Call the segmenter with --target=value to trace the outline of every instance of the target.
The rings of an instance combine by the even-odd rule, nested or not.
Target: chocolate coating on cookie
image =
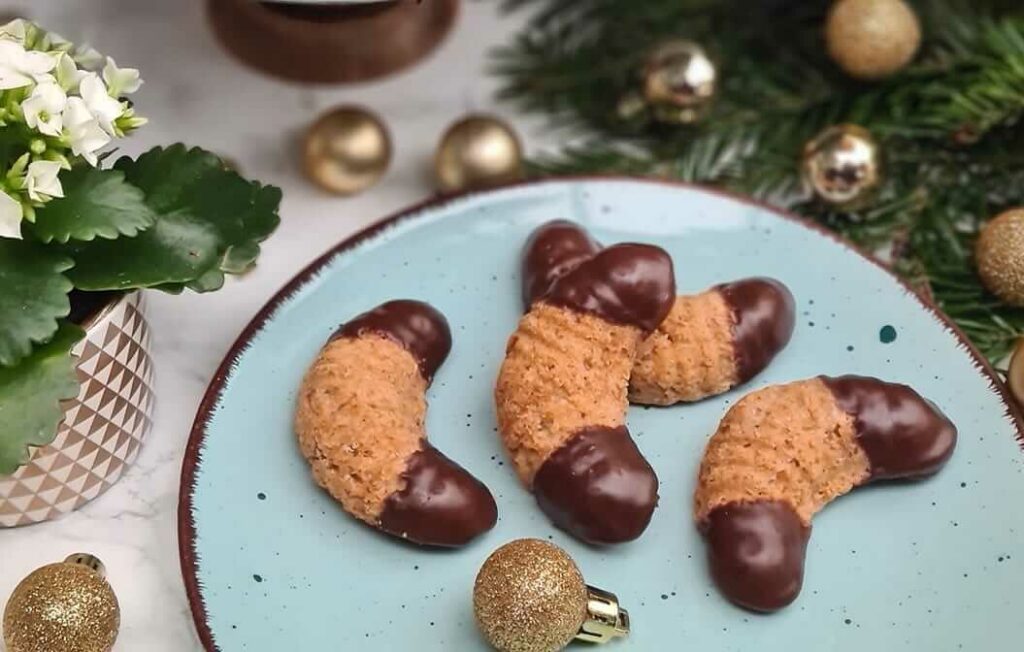
[[[658,500],[658,481],[653,469],[639,451],[625,427],[592,427],[583,429],[549,457],[535,475],[533,486],[535,497],[541,508],[557,526],[586,541],[604,544],[619,543],[635,539],[647,528]]]
[[[732,340],[735,352],[736,374],[736,384],[746,383],[764,369],[771,361],[789,342],[793,333],[795,321],[795,310],[793,297],[786,286],[776,280],[767,278],[751,278],[719,285],[715,288],[723,295],[733,314]]]
[[[600,250],[601,246],[583,229],[574,223],[564,220],[555,220],[538,227],[531,235],[524,248],[522,261],[524,310],[528,310],[533,303],[547,292],[555,280],[580,263],[589,258]]]
[[[950,420],[933,405],[908,386],[880,381],[874,378],[849,375],[835,378],[825,377],[820,378],[832,393],[841,409],[854,418],[858,442],[870,461],[872,480],[926,476],[936,472],[952,457],[957,441],[957,430]]]
[[[701,529],[707,541],[709,565],[714,581],[729,598],[741,606],[757,611],[774,611],[791,603],[798,595],[802,586],[806,548],[811,531],[786,502],[768,500],[764,501],[733,503],[714,509],[701,524]]]
[[[405,348],[416,360],[425,379],[430,382],[450,351],[452,343],[450,328],[445,317],[428,303],[412,300],[394,300],[385,303],[348,321],[333,334],[332,340],[343,337],[355,338],[367,333],[375,333],[391,339]]]
[[[388,497],[380,516],[380,527],[389,533],[423,543],[440,546],[460,546],[466,544],[480,533],[492,529],[497,520],[496,504],[489,490],[478,480],[427,443],[408,459],[406,469],[402,475],[406,487]]]
[[[556,278],[541,299],[551,304],[594,315],[609,322],[636,327],[647,333],[655,330],[668,314],[674,301],[675,285],[672,262],[667,253],[658,246],[626,243],[606,248],[574,266]]]

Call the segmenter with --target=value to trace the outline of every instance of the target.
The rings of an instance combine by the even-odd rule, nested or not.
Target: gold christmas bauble
[[[1018,208],[1004,212],[984,226],[976,243],[975,254],[978,272],[985,287],[1002,301],[1013,306],[1024,307],[1024,208]]]
[[[306,132],[303,149],[303,167],[308,178],[327,191],[341,195],[352,195],[367,189],[380,179],[390,164],[392,150],[390,137],[387,130],[378,117],[368,110],[352,106],[343,106],[330,111],[322,116],[311,125]]]
[[[102,564],[91,555],[74,555],[64,562],[48,565],[38,569],[25,578],[15,589],[6,606],[3,619],[3,634],[8,652],[110,652],[116,640],[120,623],[120,612],[117,599],[110,585],[103,577]]]
[[[828,128],[807,144],[803,153],[802,170],[805,181],[815,195],[825,202],[842,207],[852,207],[867,198],[880,181],[881,167],[879,146],[868,131],[856,125],[844,124]]]
[[[645,101],[651,107],[656,119],[663,122],[682,123],[692,123],[699,119],[715,95],[717,75],[715,65],[698,44],[684,40],[672,40],[655,47],[648,57],[643,70],[643,82],[642,93]]]
[[[1018,341],[1011,358],[1007,375],[1007,383],[1011,393],[1018,405],[1024,408],[1024,337]]]
[[[562,649],[575,639],[593,643],[604,643],[630,634],[629,612],[621,607],[615,594],[585,584],[577,565],[564,550],[548,542],[535,539],[519,539],[506,544],[493,552],[480,569],[474,585],[473,602],[476,621],[485,637],[498,652],[554,652]]]
[[[825,34],[829,55],[847,74],[860,79],[871,80],[886,77],[900,70],[912,60],[921,43],[921,30],[918,18],[913,9],[902,0],[837,0],[827,18]]]
[[[437,186],[442,192],[452,192],[489,187],[517,180],[522,177],[522,146],[514,130],[505,122],[490,115],[469,115],[452,124],[443,135],[436,150],[434,161],[434,169]]]
[[[520,539],[500,547],[485,561],[476,578],[473,595],[474,612],[481,631],[494,648],[503,652],[549,652],[562,649],[574,639],[587,617],[588,592],[581,573],[569,555],[555,545],[537,539]]]

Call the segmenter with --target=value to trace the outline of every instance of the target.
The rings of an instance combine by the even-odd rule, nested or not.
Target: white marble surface
[[[151,292],[149,316],[153,331],[158,401],[154,427],[134,467],[110,491],[76,513],[57,521],[14,530],[0,530],[0,601],[4,601],[20,579],[34,568],[80,550],[94,553],[104,561],[122,606],[122,628],[115,651],[179,652],[199,649],[181,579],[176,532],[179,476],[183,451],[200,397],[225,352],[248,320],[295,272],[334,243],[383,216],[430,195],[429,158],[439,134],[460,112],[491,109],[512,119],[531,147],[540,144],[541,129],[492,101],[496,81],[486,75],[486,53],[493,45],[507,41],[521,19],[500,16],[495,1],[464,1],[462,17],[448,41],[431,58],[412,70],[385,81],[352,87],[303,88],[269,79],[238,65],[220,49],[207,28],[200,0],[24,0],[0,3],[0,9],[18,10],[75,41],[88,41],[123,65],[141,68],[146,84],[136,97],[138,111],[152,121],[123,148],[129,153],[178,141],[201,145],[236,159],[244,174],[284,188],[281,228],[266,244],[257,269],[214,294],[169,296]],[[321,111],[339,102],[358,102],[378,112],[390,127],[395,145],[393,165],[382,183],[354,199],[338,199],[321,193],[302,179],[296,163],[296,135]]]

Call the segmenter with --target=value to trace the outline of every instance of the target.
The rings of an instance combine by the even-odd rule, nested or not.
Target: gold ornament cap
[[[443,192],[453,192],[491,187],[518,180],[523,176],[523,152],[519,137],[509,124],[494,116],[481,114],[472,114],[461,119],[450,126],[443,135],[436,150],[434,161],[434,170],[437,187]]]
[[[846,208],[854,208],[870,197],[870,192],[877,187],[881,179],[881,161],[880,148],[870,133],[862,127],[852,124],[840,124],[826,129],[806,145],[803,155],[802,172],[806,183],[815,195],[827,203]]]
[[[628,635],[630,624],[628,612],[620,607],[614,594],[586,585],[576,564],[564,550],[548,542],[535,539],[519,539],[504,545],[493,552],[483,564],[477,576],[473,594],[474,612],[478,626],[491,645],[501,652],[549,652],[564,649],[574,638],[599,644]]]
[[[385,173],[391,161],[392,149],[390,135],[381,120],[369,110],[355,106],[342,106],[329,111],[316,120],[307,130],[303,145],[303,167],[307,177],[323,189],[336,194],[345,196],[357,194],[375,184]]]
[[[116,640],[120,623],[120,613],[118,601],[110,585],[103,577],[104,565],[94,556],[78,552],[63,562],[43,566],[26,577],[15,589],[8,602],[3,615],[3,636],[8,652],[110,652]]]
[[[975,254],[978,272],[984,286],[1006,304],[1018,307],[1024,307],[1024,207],[1006,211],[992,220],[983,227],[976,243]]]

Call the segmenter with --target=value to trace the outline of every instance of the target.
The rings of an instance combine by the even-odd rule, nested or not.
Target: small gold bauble
[[[865,199],[879,183],[881,171],[880,151],[876,142],[868,131],[856,125],[844,124],[828,128],[807,144],[803,153],[802,170],[805,181],[816,196],[828,203],[838,206],[850,207]]]
[[[672,40],[655,47],[648,57],[643,70],[643,97],[651,107],[656,119],[663,122],[682,123],[691,123],[699,119],[715,94],[717,73],[714,64],[700,46],[690,41],[682,40]]]
[[[573,640],[587,616],[587,589],[582,576],[575,563],[563,550],[552,544],[537,539],[521,539],[507,544],[498,549],[485,561],[476,578],[473,597],[475,615],[479,627],[493,647],[504,652],[545,652],[560,650]]]
[[[1019,406],[1024,407],[1024,337],[1018,341],[1011,358],[1007,375],[1007,383],[1012,395]]]
[[[437,186],[443,193],[484,188],[517,180],[522,177],[522,149],[520,141],[514,130],[505,122],[495,117],[486,115],[471,115],[461,119],[449,127],[440,140],[434,159],[434,169]]]
[[[38,569],[25,578],[15,589],[5,608],[3,623],[3,634],[8,652],[109,652],[116,640],[120,623],[120,613],[117,599],[110,585],[103,577],[102,564],[91,555],[74,555],[64,562],[48,565]]]
[[[826,24],[826,42],[829,54],[834,61],[852,77],[869,80],[883,78],[900,70],[912,60],[921,43],[921,30],[918,18],[913,9],[902,0],[838,0],[831,9]]]
[[[562,649],[574,639],[595,643],[605,643],[615,638],[627,636],[630,630],[629,613],[621,608],[614,594],[586,585],[577,566],[567,553],[553,544],[535,539],[519,539],[500,547],[485,561],[477,576],[473,594],[474,612],[478,626],[492,646],[501,652],[553,652]]]
[[[326,190],[341,195],[352,195],[367,189],[379,180],[390,164],[392,150],[390,137],[387,130],[378,117],[369,111],[358,107],[343,106],[326,113],[310,126],[305,137],[303,151],[303,164],[307,177]]]
[[[1004,212],[984,226],[977,241],[975,252],[978,272],[985,287],[1005,303],[1013,306],[1024,307],[1024,207]]]

